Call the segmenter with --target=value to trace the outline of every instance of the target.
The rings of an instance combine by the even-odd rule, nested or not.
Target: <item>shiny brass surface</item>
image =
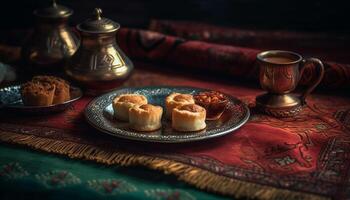
[[[256,107],[262,112],[275,117],[291,117],[297,114],[302,108],[302,104],[299,97],[293,94],[273,94],[267,93],[262,95],[261,95],[256,98]]]
[[[121,26],[117,23],[107,18],[102,17],[102,10],[99,8],[95,8],[94,12],[93,13],[93,17],[88,19],[84,22],[78,25],[77,24],[77,29],[83,32],[88,33],[108,33],[117,31],[120,27]]]
[[[51,19],[58,18],[66,18],[72,15],[73,14],[73,10],[70,9],[61,5],[58,5],[55,0],[52,1],[52,6],[46,8],[40,9],[35,10],[33,13],[35,16],[43,18],[53,18]]]
[[[81,36],[81,44],[78,50],[72,57],[65,69],[66,74],[74,81],[76,82],[84,88],[88,94],[95,95],[114,89],[127,79],[133,69],[133,65],[129,58],[122,52],[116,42],[116,33],[120,25],[109,19],[101,17],[101,9],[96,8],[93,17],[78,25],[77,26]]]
[[[71,29],[67,24],[68,17],[74,12],[72,10],[63,6],[57,5],[54,0],[52,6],[42,9],[35,10],[34,12],[37,22],[34,31],[24,45],[22,49],[22,58],[24,61],[26,67],[30,67],[31,70],[41,72],[55,70],[63,67],[64,61],[73,55],[79,46],[79,38]]]
[[[324,74],[324,68],[322,62],[318,59],[314,58],[304,59],[298,54],[293,52],[277,50],[272,50],[263,52],[257,55],[257,62],[260,69],[259,78],[261,87],[268,92],[256,98],[256,105],[259,110],[267,114],[277,117],[290,117],[296,115],[301,110],[303,105],[306,103],[305,98],[312,92],[322,79]],[[315,79],[313,84],[309,86],[303,94],[299,96],[290,93],[296,88],[305,68],[310,62],[316,65],[319,71],[319,75],[317,79]],[[288,62],[279,63],[266,59],[275,57],[282,58],[287,58]]]

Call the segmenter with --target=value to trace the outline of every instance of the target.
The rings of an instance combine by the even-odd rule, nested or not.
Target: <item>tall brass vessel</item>
[[[64,62],[74,54],[79,45],[79,38],[67,24],[69,17],[73,14],[73,10],[63,6],[56,4],[56,1],[53,1],[52,5],[46,8],[34,10],[34,14],[36,18],[36,25],[33,32],[29,37],[22,49],[22,58],[25,63],[25,67],[30,67],[30,72],[36,71],[41,72],[63,70]]]
[[[72,57],[65,69],[66,74],[74,81],[84,88],[86,93],[91,95],[95,95],[109,91],[117,87],[127,79],[133,69],[133,64],[127,56],[120,49],[116,42],[116,34],[121,25],[107,18],[101,17],[102,10],[98,8],[95,8],[92,18],[88,19],[84,22],[76,26],[81,36],[81,44],[78,50]]]

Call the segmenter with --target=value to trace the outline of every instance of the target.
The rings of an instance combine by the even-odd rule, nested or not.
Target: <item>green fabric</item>
[[[17,147],[0,144],[0,199],[74,199],[169,199],[184,199],[188,200],[197,199],[228,199],[228,198],[211,194],[201,191],[182,182],[176,180],[176,177],[162,174],[162,172],[150,170],[139,167],[131,167],[105,166],[90,162],[70,159],[55,155],[48,154]]]

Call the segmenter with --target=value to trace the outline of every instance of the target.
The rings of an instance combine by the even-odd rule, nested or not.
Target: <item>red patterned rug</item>
[[[259,114],[254,112],[254,97],[262,91],[233,85],[196,80],[175,75],[170,75],[142,70],[137,70],[125,86],[166,85],[183,85],[207,88],[224,92],[239,97],[249,105],[253,112],[250,121],[240,129],[232,133],[222,137],[206,141],[187,144],[146,144],[118,139],[103,134],[95,130],[86,123],[82,114],[84,108],[91,99],[86,97],[76,103],[63,113],[47,116],[20,116],[9,113],[1,113],[0,122],[0,140],[6,142],[29,146],[33,148],[48,152],[66,155],[73,158],[92,160],[106,164],[141,165],[174,174],[183,180],[199,188],[237,197],[244,197],[264,199],[325,199],[329,198],[338,199],[347,199],[350,195],[350,180],[349,176],[350,158],[350,98],[325,95],[312,95],[308,100],[308,104],[299,116],[294,118],[278,119]]]

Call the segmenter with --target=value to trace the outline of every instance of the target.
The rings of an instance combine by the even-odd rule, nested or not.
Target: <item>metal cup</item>
[[[324,75],[324,67],[321,61],[316,58],[309,58],[305,59],[300,55],[294,52],[278,50],[271,50],[269,51],[262,52],[257,55],[257,62],[260,69],[259,78],[261,87],[268,92],[257,97],[257,106],[266,113],[278,117],[289,117],[294,115],[301,110],[301,106],[305,104],[305,99],[315,88],[321,81]],[[306,67],[312,62],[318,69],[318,76],[310,86],[299,96],[289,94],[294,91],[300,80]]]

